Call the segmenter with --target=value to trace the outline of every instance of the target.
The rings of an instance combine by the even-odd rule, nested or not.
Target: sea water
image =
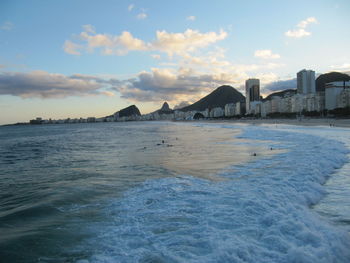
[[[346,129],[335,128],[243,125],[231,123],[202,123],[138,122],[132,123],[107,123],[0,127],[0,262],[265,262],[350,262],[349,160],[350,134]]]

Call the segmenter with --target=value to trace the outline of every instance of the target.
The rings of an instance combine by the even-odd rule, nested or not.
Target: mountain
[[[245,102],[245,97],[238,91],[234,88],[230,86],[226,85],[219,87],[213,91],[213,92],[196,102],[179,110],[184,111],[203,111],[208,108],[213,109],[211,108],[220,107],[224,108],[226,104],[230,103]]]
[[[346,74],[338,72],[329,72],[331,73],[321,74],[316,80],[316,91],[325,91],[325,84],[330,82],[337,81],[348,81],[350,80],[350,76]]]
[[[150,113],[151,114],[171,114],[175,111],[170,108],[168,103],[166,102],[165,101],[160,109]]]
[[[123,117],[136,116],[140,116],[141,114],[139,110],[135,105],[132,105],[128,107],[123,109],[118,112],[115,113],[115,115],[119,113],[119,117]]]
[[[170,111],[171,110],[167,102],[164,102],[160,110],[163,111]]]
[[[272,97],[277,96],[282,98],[290,95],[294,95],[298,92],[297,91],[296,89],[288,89],[284,90],[276,92],[269,94],[265,99],[264,97],[264,101],[269,100],[273,99],[272,98]]]
[[[161,110],[160,108],[157,112],[160,114],[169,114],[173,113],[173,112],[172,108],[171,110],[167,102],[164,102],[161,108]]]

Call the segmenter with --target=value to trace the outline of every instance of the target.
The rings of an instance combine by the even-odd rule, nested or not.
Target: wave
[[[81,249],[91,251],[93,255],[78,262],[239,262],[350,262],[350,238],[348,233],[340,227],[333,225],[309,208],[320,200],[325,193],[323,185],[329,176],[346,162],[349,151],[341,142],[307,134],[253,126],[243,127],[243,133],[238,137],[251,140],[270,140],[265,142],[267,148],[281,148],[287,150],[272,156],[257,156],[255,161],[225,169],[219,175],[223,180],[211,181],[189,176],[183,176],[150,180],[137,187],[127,191],[121,199],[115,200],[105,210],[106,216],[111,220],[107,223],[92,225],[91,230],[96,236],[82,245]],[[222,128],[230,127],[217,125]]]

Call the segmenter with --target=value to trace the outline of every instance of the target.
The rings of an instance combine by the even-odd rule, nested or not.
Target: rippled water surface
[[[349,135],[346,130],[337,130],[337,134],[324,130],[322,134],[316,129],[299,130],[289,127],[263,127],[229,124],[146,122],[142,123],[108,123],[65,125],[19,126],[0,127],[0,262],[290,262],[348,262],[350,258],[347,203],[338,203],[341,199],[350,196],[346,186],[348,182]],[[335,187],[340,181],[343,187]],[[342,135],[345,140],[336,140]]]

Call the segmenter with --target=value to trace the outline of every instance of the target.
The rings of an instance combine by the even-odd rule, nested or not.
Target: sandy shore
[[[350,119],[344,119],[322,118],[318,119],[316,118],[306,118],[302,119],[250,119],[242,119],[235,121],[240,123],[255,124],[259,125],[260,124],[285,124],[289,125],[308,126],[317,126],[338,127],[343,127],[350,128]]]
[[[238,120],[233,119],[219,120],[207,120],[204,122],[228,122],[233,123],[252,124],[257,125],[272,124],[270,125],[277,124],[295,125],[302,126],[313,126],[336,127],[341,127],[350,128],[350,119],[345,119],[323,118],[314,118],[292,119],[247,119],[241,118],[243,119],[236,119]]]

